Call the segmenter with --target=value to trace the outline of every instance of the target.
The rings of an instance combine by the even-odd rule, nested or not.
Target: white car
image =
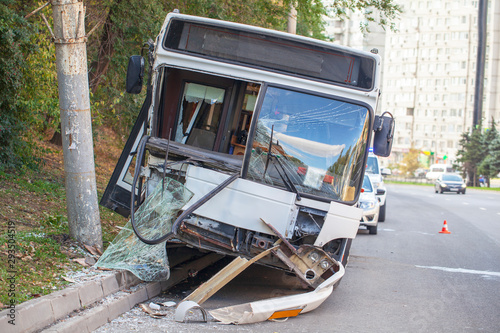
[[[364,226],[368,229],[370,234],[377,234],[380,205],[379,200],[376,195],[375,189],[371,181],[369,176],[365,174],[362,188],[359,200],[359,207],[363,209],[362,218],[360,222],[360,226]]]
[[[378,222],[384,222],[386,215],[386,189],[383,180],[383,176],[391,174],[390,169],[380,168],[378,157],[374,154],[370,152],[368,156],[366,171],[366,173],[369,177],[373,185],[375,190],[375,194],[379,200],[380,204],[380,212],[378,218]]]

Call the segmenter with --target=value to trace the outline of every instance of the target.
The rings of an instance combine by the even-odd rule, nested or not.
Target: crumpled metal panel
[[[313,291],[306,293],[269,299],[216,309],[209,312],[214,318],[225,324],[247,324],[260,322],[275,318],[280,318],[279,313],[292,313],[296,315],[314,310],[321,305],[332,292],[335,284],[341,279],[345,272],[344,268],[339,262],[339,271],[326,280]]]

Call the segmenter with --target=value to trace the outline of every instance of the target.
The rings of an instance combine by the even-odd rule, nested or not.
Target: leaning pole
[[[52,0],[56,57],[63,150],[67,207],[70,236],[79,242],[102,249],[102,236],[97,196],[90,108],[89,89],[87,70],[86,38],[84,25],[85,9],[82,2],[77,0]]]

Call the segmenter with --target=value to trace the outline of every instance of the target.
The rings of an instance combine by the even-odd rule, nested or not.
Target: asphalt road
[[[500,193],[469,190],[464,196],[453,193],[435,194],[432,187],[397,185],[388,185],[387,221],[380,224],[378,235],[369,235],[367,230],[360,230],[353,243],[350,260],[344,277],[331,296],[315,311],[281,322],[266,322],[252,325],[228,326],[212,323],[175,323],[172,309],[164,319],[152,319],[137,307],[101,328],[99,332],[147,331],[152,332],[390,332],[500,332]],[[276,275],[274,271],[255,266],[248,270],[202,305],[208,309],[274,296],[289,292],[283,288],[283,283],[293,286],[294,280],[286,275]],[[184,296],[180,293],[160,296],[156,301],[179,300]],[[450,234],[440,234],[446,219]]]

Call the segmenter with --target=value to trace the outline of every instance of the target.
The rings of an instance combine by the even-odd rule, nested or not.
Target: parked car
[[[380,204],[379,200],[376,195],[377,191],[373,185],[371,181],[369,176],[365,174],[362,188],[359,201],[359,207],[363,209],[362,220],[361,218],[360,225],[362,226],[366,226],[370,234],[377,234],[379,213],[380,209]]]
[[[380,213],[378,217],[378,222],[384,222],[386,214],[386,189],[383,180],[383,176],[391,174],[391,170],[387,168],[381,168],[379,162],[378,157],[374,154],[370,152],[368,156],[367,164],[366,169],[366,173],[369,177],[374,187],[375,194],[379,200],[380,204]],[[382,191],[377,191],[380,189]]]
[[[434,188],[436,193],[450,192],[454,192],[465,194],[466,190],[466,185],[464,181],[460,175],[452,173],[445,173],[440,175],[439,175],[435,182]]]

